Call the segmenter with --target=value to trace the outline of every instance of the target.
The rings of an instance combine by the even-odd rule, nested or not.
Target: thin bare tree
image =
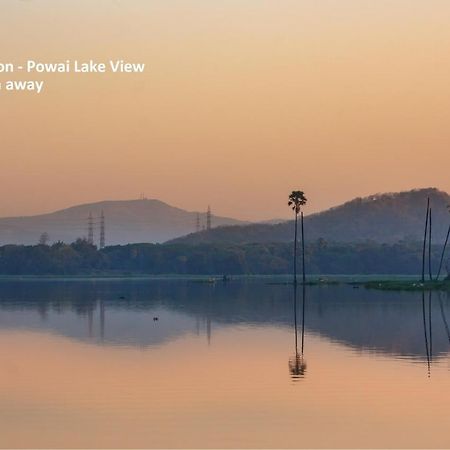
[[[439,279],[442,268],[443,263],[448,242],[450,237],[450,225],[449,225],[445,241],[442,251],[440,261],[439,267],[436,279],[437,282]],[[450,213],[450,205],[447,206],[447,207]]]
[[[426,250],[427,234],[429,218],[430,206],[430,199],[428,196],[427,203],[426,218],[425,222],[424,235],[423,243],[422,262],[422,283],[424,283],[425,279],[425,268]]]

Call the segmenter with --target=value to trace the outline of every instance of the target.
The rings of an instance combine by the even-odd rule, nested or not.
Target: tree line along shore
[[[70,245],[61,242],[50,245],[6,245],[0,247],[0,275],[59,275],[132,274],[155,275],[167,274],[188,275],[273,275],[293,274],[293,247],[291,243],[281,243],[267,244],[263,243],[234,245],[230,244],[132,244],[120,246],[109,246],[101,250],[84,240],[80,239]],[[381,244],[368,241],[354,244],[328,242],[322,239],[306,244],[305,251],[305,263],[308,275],[321,274],[339,275],[354,274],[417,275],[422,262],[422,246],[421,242],[403,241],[393,244]],[[431,265],[436,268],[439,264],[441,246],[433,246],[431,253]]]

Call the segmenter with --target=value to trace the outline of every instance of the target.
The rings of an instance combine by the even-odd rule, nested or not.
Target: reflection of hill
[[[86,282],[0,282],[0,328],[43,329],[79,339],[113,344],[143,346],[161,343],[187,333],[206,332],[210,322],[213,329],[227,325],[244,323],[265,326],[292,326],[292,294],[290,286],[273,286],[262,283],[237,283],[207,285],[190,282],[108,281]],[[415,293],[391,293],[353,289],[349,285],[307,288],[306,330],[357,349],[424,358],[421,296]],[[433,351],[435,356],[448,354],[449,345],[436,293],[432,305]],[[450,298],[442,297],[444,309],[450,321]],[[158,316],[160,320],[154,323],[153,316]]]

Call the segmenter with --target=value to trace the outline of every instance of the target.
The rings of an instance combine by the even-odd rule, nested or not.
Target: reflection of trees
[[[298,351],[294,356],[289,359],[289,368],[292,380],[296,381],[301,378],[304,378],[306,370],[307,365],[303,354],[299,354]]]
[[[295,341],[295,355],[289,358],[289,369],[291,376],[292,380],[295,381],[305,376],[306,368],[307,367],[306,362],[304,358],[304,342],[305,320],[305,302],[306,298],[305,291],[305,284],[302,285],[302,314],[301,337],[301,350],[299,353],[298,346],[298,335],[297,306],[297,284],[294,284],[294,297],[293,301],[294,311],[294,319]]]
[[[140,323],[125,332],[117,318],[123,313],[128,324],[140,312],[148,312],[160,308],[192,318],[194,331],[197,318],[203,329],[207,327],[206,318],[208,313],[213,328],[228,325],[271,325],[293,329],[293,288],[264,282],[237,282],[209,284],[196,281],[153,281],[135,279],[122,281],[70,280],[45,282],[41,280],[19,281],[9,280],[0,282],[0,326],[14,327],[23,325],[52,330],[65,335],[85,339],[89,337],[89,320],[93,318],[92,339],[100,342],[100,298],[106,311],[104,342],[120,342],[123,334],[128,334],[126,343],[145,345],[157,338],[153,328]],[[424,329],[422,323],[421,294],[409,293],[354,290],[346,286],[307,288],[308,314],[308,328],[328,339],[358,350],[367,350],[408,359],[425,358]],[[433,363],[448,357],[450,347],[445,319],[450,327],[450,293],[441,293],[445,321],[438,300],[433,292],[433,332],[432,347]],[[297,296],[298,353],[301,353],[302,300],[301,286],[299,282]],[[429,311],[425,309],[425,315],[428,335]],[[170,328],[164,331],[164,339],[173,333]],[[295,353],[291,348],[286,357],[292,356],[295,363]],[[428,308],[427,290],[425,292],[425,307]],[[35,320],[48,314],[48,320]],[[31,311],[41,316],[30,315]],[[20,311],[29,313],[21,316]],[[404,325],[399,329],[399,322]],[[405,297],[412,301],[404,301]]]

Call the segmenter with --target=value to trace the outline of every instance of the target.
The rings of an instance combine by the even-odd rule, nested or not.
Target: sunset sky
[[[204,210],[210,203],[215,214],[255,220],[290,216],[286,198],[292,189],[304,189],[309,200],[308,212],[318,211],[357,196],[431,186],[450,191],[450,2],[446,0],[61,0],[1,0],[0,7],[1,62],[25,63],[28,58],[43,62],[123,59],[148,65],[144,75],[13,75],[18,79],[47,80],[43,94],[0,92],[1,147],[0,170],[1,187],[0,216],[33,214],[98,200],[137,198],[140,193],[189,210]],[[0,74],[0,83],[12,77]]]

